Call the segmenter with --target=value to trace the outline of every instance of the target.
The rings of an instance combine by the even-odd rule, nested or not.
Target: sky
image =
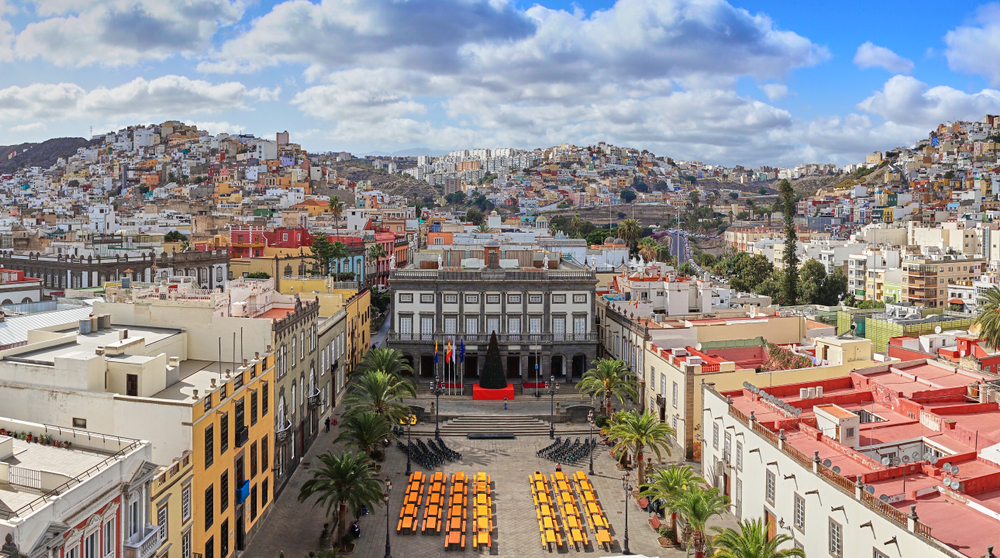
[[[649,150],[658,155],[725,165],[788,166],[803,163],[854,163],[871,151],[911,145],[940,123],[1000,112],[1000,4],[962,1],[790,2],[699,0],[286,0],[0,0],[0,145],[95,134],[137,124],[182,120],[212,132],[250,133],[267,138],[284,129],[308,151],[393,152],[423,147],[433,153],[469,148],[510,147],[529,149],[568,143],[587,146],[601,141]]]

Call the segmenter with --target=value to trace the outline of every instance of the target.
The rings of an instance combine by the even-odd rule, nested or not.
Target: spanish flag
[[[447,345],[445,362],[452,362],[452,348],[451,341],[449,338]]]

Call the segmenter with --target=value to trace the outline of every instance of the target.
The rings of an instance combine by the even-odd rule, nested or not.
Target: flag
[[[447,342],[445,360],[446,363],[452,361],[452,350],[451,341],[450,338]]]
[[[434,361],[435,364],[437,364],[439,359],[438,356],[438,343],[439,342],[435,341]]]
[[[459,359],[460,363],[464,363],[465,349],[464,344],[464,340],[460,340],[459,357]]]

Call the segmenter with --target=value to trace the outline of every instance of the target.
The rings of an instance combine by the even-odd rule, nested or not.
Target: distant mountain
[[[432,157],[438,157],[446,155],[449,151],[435,150],[424,147],[419,147],[415,148],[407,149],[389,153],[385,152],[371,152],[367,154],[367,156],[381,157],[415,157],[424,155]]]
[[[91,141],[78,137],[56,138],[39,143],[26,143],[10,146],[0,146],[0,173],[9,173],[25,167],[36,167],[47,168],[54,164],[59,157],[68,157],[76,153],[77,148],[97,143],[102,140]],[[12,158],[11,153],[17,153]]]

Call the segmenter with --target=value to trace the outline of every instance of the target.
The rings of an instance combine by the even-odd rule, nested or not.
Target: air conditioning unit
[[[800,399],[806,400],[805,399],[810,399],[808,388],[800,388]]]
[[[687,363],[692,366],[697,365],[702,365],[703,361],[702,357],[694,356],[692,356],[687,358]]]
[[[808,399],[812,399],[816,397],[816,388],[814,387],[809,387],[808,389],[807,387],[808,395]]]
[[[816,386],[815,389],[815,397],[820,399],[823,395],[823,387],[821,386]]]

